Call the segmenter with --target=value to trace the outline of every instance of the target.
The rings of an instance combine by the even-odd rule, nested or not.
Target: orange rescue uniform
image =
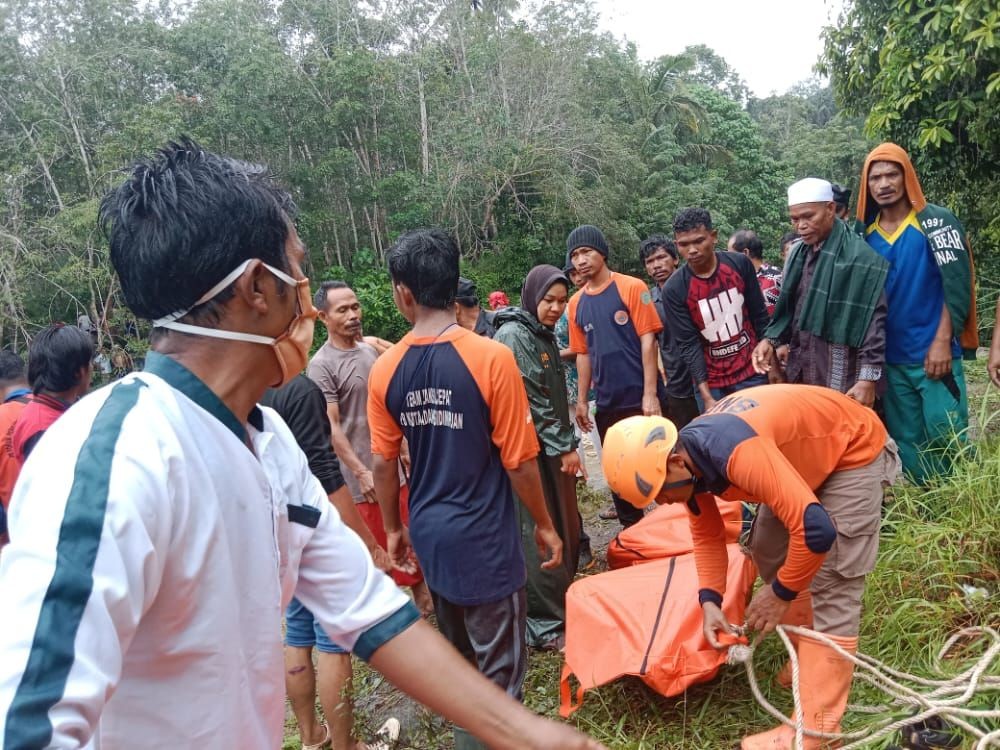
[[[699,600],[721,602],[726,583],[727,561],[724,524],[712,493],[726,500],[765,503],[785,526],[789,535],[788,554],[771,585],[775,593],[787,602],[808,588],[836,537],[836,529],[815,493],[833,473],[863,467],[873,462],[886,445],[887,433],[874,411],[829,388],[801,385],[768,385],[740,391],[718,402],[712,410],[680,430],[679,440],[702,475],[696,485],[696,494],[688,504],[700,584]]]

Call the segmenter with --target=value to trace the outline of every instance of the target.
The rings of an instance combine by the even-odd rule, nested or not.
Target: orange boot
[[[781,624],[809,628],[813,628],[812,596],[810,592],[806,590],[799,593],[795,600],[793,600],[785,614],[781,620]],[[792,683],[792,667],[790,658],[784,664],[775,678],[776,685],[786,689],[791,689]],[[789,632],[788,636],[798,654],[799,636]]]
[[[802,638],[799,645],[800,668],[800,695],[805,729],[829,733],[840,733],[840,722],[846,707],[854,670],[854,665],[831,648],[810,638]],[[741,744],[742,750],[794,750],[795,729],[785,724],[771,730],[744,738]],[[841,743],[836,740],[828,740],[806,736],[803,750],[823,750],[839,747]],[[827,636],[850,654],[856,653],[857,637]]]

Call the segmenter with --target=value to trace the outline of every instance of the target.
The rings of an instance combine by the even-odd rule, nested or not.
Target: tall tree
[[[868,133],[875,138],[893,140],[909,150],[932,201],[950,203],[970,229],[976,241],[979,266],[996,264],[1000,248],[1000,210],[995,199],[1000,183],[1000,8],[994,0],[956,0],[944,3],[931,0],[848,0],[836,24],[825,31],[824,69],[830,74],[838,103],[850,113],[865,117]],[[997,276],[991,269],[980,280]]]

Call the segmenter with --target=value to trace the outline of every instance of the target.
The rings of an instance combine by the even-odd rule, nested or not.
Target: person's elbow
[[[535,466],[534,459],[528,459],[519,463],[513,467],[506,470],[511,479],[514,480],[530,476]]]
[[[518,487],[524,487],[527,483],[538,482],[540,481],[536,456],[533,456],[524,460],[512,467],[507,467],[507,473],[516,492]]]
[[[395,476],[397,459],[388,459],[378,453],[373,451],[371,461],[371,469],[373,477],[377,480],[389,476]]]

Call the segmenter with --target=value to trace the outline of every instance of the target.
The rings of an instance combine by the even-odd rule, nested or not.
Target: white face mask
[[[284,333],[275,338],[254,334],[217,329],[176,322],[192,309],[214,298],[240,276],[254,259],[248,259],[232,271],[188,308],[153,321],[154,327],[160,327],[200,336],[253,343],[271,346],[281,370],[281,378],[271,387],[280,387],[296,376],[305,366],[313,337],[314,322],[318,314],[311,301],[308,279],[297,280],[285,273],[267,264],[263,264],[274,276],[296,288],[299,310]]]

